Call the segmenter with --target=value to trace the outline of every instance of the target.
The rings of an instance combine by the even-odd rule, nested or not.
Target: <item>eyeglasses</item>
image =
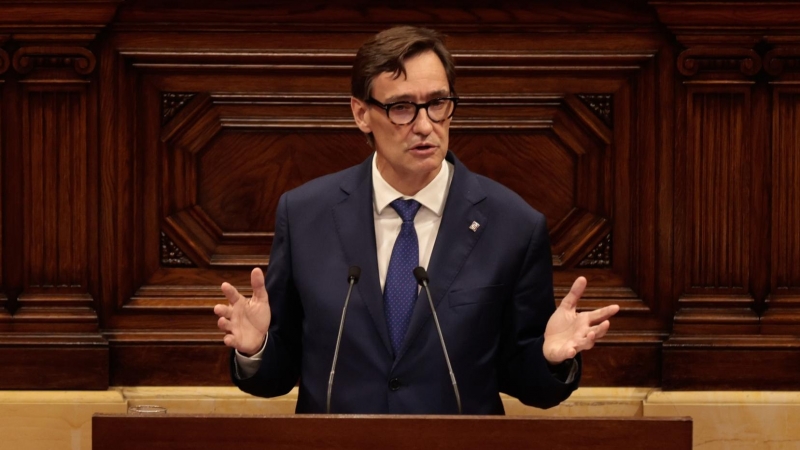
[[[408,101],[403,101],[384,104],[370,96],[367,102],[382,108],[386,111],[387,116],[392,123],[396,125],[406,125],[415,121],[420,109],[425,109],[429,118],[432,122],[439,123],[453,116],[458,101],[458,97],[450,97],[436,98],[422,104],[419,104]]]

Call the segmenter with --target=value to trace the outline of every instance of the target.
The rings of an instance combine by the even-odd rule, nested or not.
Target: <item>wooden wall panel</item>
[[[765,66],[776,79],[772,85],[772,155],[771,192],[772,204],[771,225],[772,243],[770,255],[772,271],[769,284],[770,290],[762,320],[762,333],[774,335],[800,335],[800,272],[797,268],[800,260],[800,199],[800,160],[797,155],[800,150],[800,136],[797,131],[800,124],[800,83],[797,63],[800,55],[797,47],[782,46],[771,50],[765,57]]]
[[[687,204],[686,222],[687,228],[686,293],[727,292],[746,296],[750,272],[747,258],[750,246],[746,223],[750,215],[749,174],[751,148],[748,144],[750,103],[748,91],[719,93],[698,91],[691,89],[689,93],[687,137]]]
[[[773,278],[772,286],[777,290],[797,291],[800,286],[800,250],[800,190],[800,155],[797,151],[800,147],[800,130],[797,125],[800,124],[800,91],[781,88],[775,90],[773,117],[774,122],[773,161],[773,206],[772,210],[773,256],[772,264]]]
[[[4,95],[6,87],[5,78],[5,73],[10,66],[10,60],[8,54],[4,49],[0,48],[0,244],[0,249],[5,249],[3,238],[4,210],[5,199],[3,186],[5,177],[1,176],[4,172],[6,148],[7,144],[3,132],[5,128],[4,119],[5,108]],[[2,257],[0,257],[0,330],[5,329],[11,320],[10,307],[6,291],[6,285],[3,268],[4,262]],[[7,41],[9,36],[4,35],[0,35],[0,47]]]
[[[622,308],[609,333],[586,358],[584,385],[759,389],[758,377],[732,373],[730,361],[742,362],[746,374],[771,366],[770,387],[800,389],[791,360],[800,354],[800,273],[792,262],[800,258],[798,126],[800,115],[800,30],[791,18],[800,16],[800,5],[772,0],[746,6],[733,2],[619,0],[595,5],[583,1],[424,3],[387,7],[360,0],[251,2],[70,0],[58,3],[0,3],[0,350],[17,369],[0,374],[0,388],[101,388],[109,385],[228,385],[225,350],[211,310],[222,298],[218,285],[224,280],[245,287],[252,266],[267,267],[277,200],[281,193],[311,179],[361,162],[371,151],[352,122],[348,99],[350,68],[357,47],[373,33],[397,23],[425,24],[445,32],[456,60],[461,101],[451,130],[453,151],[472,169],[506,184],[547,216],[554,256],[556,297],[562,297],[578,274],[590,279],[582,310],[619,302]],[[50,379],[26,376],[42,367],[29,350],[56,352]]]
[[[226,353],[213,326],[212,306],[221,300],[218,285],[228,280],[246,288],[250,267],[267,263],[276,202],[281,193],[304,182],[362,161],[371,151],[353,125],[347,92],[348,72],[355,48],[370,32],[353,37],[336,33],[282,36],[203,34],[169,35],[173,46],[178,41],[182,50],[161,50],[152,45],[166,37],[153,29],[138,34],[124,28],[103,45],[100,73],[117,81],[106,85],[101,104],[103,168],[122,176],[109,182],[101,206],[114,213],[104,217],[103,247],[122,249],[106,255],[109,266],[130,268],[105,279],[106,305],[102,318],[112,350],[111,384],[164,382],[175,370],[160,363],[148,364],[132,379],[130,361],[149,354],[154,362],[173,358],[176,365],[199,364],[191,352],[175,353],[170,349],[184,347],[217,352],[206,370],[183,371],[172,380],[178,384],[227,383],[227,375],[218,373],[214,362]],[[547,55],[534,47],[563,45],[564,35],[540,40],[516,33],[485,43],[472,35],[453,32],[450,39],[460,67],[458,86],[463,98],[452,130],[454,151],[473,169],[505,183],[547,214],[553,237],[558,290],[565,292],[579,273],[591,278],[586,308],[621,302],[620,335],[608,341],[606,354],[617,366],[644,365],[651,369],[621,372],[613,377],[603,370],[588,368],[588,383],[658,385],[659,334],[668,328],[654,287],[638,280],[636,274],[651,271],[634,259],[653,252],[653,238],[641,230],[652,229],[655,218],[633,215],[630,210],[640,196],[654,199],[656,183],[637,185],[632,177],[644,178],[655,170],[655,142],[634,136],[634,128],[653,128],[654,115],[630,113],[652,94],[656,71],[652,45],[665,45],[656,36],[640,36],[642,52],[619,54],[612,39],[599,45],[602,58],[589,51]],[[517,42],[520,49],[512,54],[497,52],[501,42]],[[243,42],[250,48],[232,57],[224,49]],[[112,120],[118,104],[128,105],[120,117]],[[283,50],[286,44],[302,50]],[[621,345],[626,352],[612,352]]]
[[[6,74],[10,91],[3,109],[14,120],[3,123],[3,204],[3,277],[9,296],[10,317],[4,320],[0,341],[0,349],[6,362],[15,369],[0,373],[0,388],[51,389],[105,389],[108,385],[108,345],[99,330],[97,287],[99,283],[98,253],[97,228],[97,89],[92,77],[97,60],[89,48],[101,26],[97,20],[109,20],[117,4],[109,2],[85,2],[79,1],[57,4],[0,4],[0,29],[11,30],[6,57],[0,59],[0,70],[13,69]]]
[[[788,31],[780,36],[766,36],[762,29],[766,20],[777,26],[789,14],[798,14],[798,5],[786,3],[763,5],[739,16],[733,29],[733,10],[721,3],[652,2],[683,49],[675,62],[681,75],[676,113],[679,139],[676,148],[676,276],[673,285],[678,299],[672,335],[664,344],[662,387],[666,389],[797,389],[794,362],[799,355],[797,303],[786,290],[776,286],[781,269],[778,259],[793,242],[782,224],[792,207],[780,208],[794,189],[782,176],[797,164],[784,155],[798,150],[780,127],[795,127],[785,122],[792,117],[781,93],[784,85],[793,81],[795,74],[797,31]],[[772,368],[768,376],[763,375],[763,366]]]

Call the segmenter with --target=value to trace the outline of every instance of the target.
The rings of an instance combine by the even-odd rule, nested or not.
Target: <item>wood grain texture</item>
[[[771,265],[772,269],[772,287],[775,293],[782,291],[800,292],[800,224],[800,156],[797,151],[800,147],[800,131],[797,126],[800,122],[800,90],[796,88],[775,88],[774,93],[772,165],[772,236],[773,240]]]
[[[64,333],[48,335],[42,332],[34,333],[16,331],[12,333],[0,333],[0,357],[4,362],[4,367],[0,374],[0,389],[48,390],[52,389],[103,390],[108,388],[108,344],[105,339],[94,333]]]
[[[350,46],[346,39],[332,32],[327,40],[295,34],[292,46],[313,46],[302,52],[274,47],[292,39],[264,40],[262,48],[230,54],[223,46],[244,42],[253,45],[264,37],[255,35],[234,42],[220,34],[218,39],[185,40],[185,49],[164,51],[152,45],[157,34],[118,34],[109,42],[100,71],[118,77],[120,89],[107,97],[130,106],[125,114],[136,114],[137,129],[131,129],[131,118],[108,122],[115,136],[136,136],[145,152],[133,152],[125,139],[104,161],[127,161],[121,166],[108,165],[108,170],[125,172],[115,183],[117,197],[107,205],[119,213],[109,224],[117,230],[110,236],[131,235],[131,239],[119,242],[132,257],[113,265],[133,265],[105,290],[119,292],[103,321],[120,336],[134,336],[144,329],[203,329],[211,324],[210,307],[220,299],[217,285],[225,280],[245,288],[250,267],[267,265],[275,208],[280,194],[304,182],[362,161],[371,152],[353,125],[344,82],[353,51],[314,46],[322,42]],[[464,50],[456,55],[463,64],[459,86],[466,86],[452,130],[454,151],[472,169],[505,183],[546,215],[552,227],[558,266],[571,272],[562,282],[566,288],[583,269],[577,267],[616,227],[615,262],[591,269],[603,275],[593,275],[589,294],[593,308],[619,300],[612,290],[626,285],[622,329],[637,333],[666,328],[650,310],[661,302],[652,294],[644,301],[635,291],[641,288],[632,270],[639,265],[630,261],[633,244],[648,249],[644,235],[630,231],[629,224],[646,220],[630,214],[634,198],[630,170],[652,170],[631,166],[633,120],[653,121],[648,113],[633,117],[630,106],[615,113],[614,101],[626,106],[635,100],[629,77],[640,76],[641,87],[653,84],[652,51],[606,54],[601,58],[586,52],[545,54],[522,50],[509,54],[492,49]],[[185,257],[182,265],[165,264],[160,252],[166,241]],[[617,361],[645,358],[656,368],[659,352],[646,347]],[[531,92],[531,78],[545,82],[557,74],[569,74],[569,80]],[[654,160],[655,144],[642,139],[634,161]],[[658,378],[657,370],[627,372],[649,386]],[[174,383],[202,382],[189,372],[179,374]],[[634,194],[655,195],[655,184],[643,184]],[[123,359],[112,357],[113,373],[124,374]],[[593,383],[610,383],[606,371]],[[143,371],[143,381],[157,365]],[[614,215],[623,221],[618,225],[609,219]],[[208,49],[192,52],[192,45]],[[160,171],[144,170],[155,164]],[[152,379],[164,379],[152,371]]]
[[[348,105],[350,69],[357,47],[373,33],[396,23],[420,24],[445,32],[458,68],[457,91],[462,98],[451,130],[453,151],[473,170],[507,185],[547,217],[554,257],[556,299],[565,295],[575,276],[590,280],[581,311],[618,302],[622,307],[609,336],[587,355],[584,386],[636,385],[687,388],[760,388],[755,377],[739,377],[721,360],[763,352],[768,363],[777,362],[776,387],[798,390],[781,358],[798,358],[800,349],[783,345],[800,335],[800,293],[798,207],[800,40],[796,5],[786,1],[732,2],[617,0],[600,4],[578,0],[533,2],[488,0],[377,4],[363,0],[254,2],[250,0],[106,1],[26,2],[0,1],[0,330],[26,339],[38,333],[93,337],[107,358],[88,359],[107,384],[229,384],[211,308],[222,299],[218,285],[226,280],[248,291],[248,271],[254,266],[267,268],[277,201],[282,193],[309,180],[360,162],[372,151],[354,126]],[[17,341],[8,337],[9,363],[29,368]],[[169,360],[192,370],[165,369]],[[54,371],[86,377],[59,365]]]
[[[569,449],[608,449],[689,450],[692,446],[692,423],[690,418],[589,419],[575,418],[563,419],[485,416],[463,417],[429,416],[260,416],[196,416],[164,415],[157,417],[144,415],[128,416],[97,415],[92,420],[92,447],[100,450],[145,448],[158,449],[211,449],[235,442],[236,447],[245,450],[267,447],[282,450],[311,448],[330,449],[424,449],[428,448],[449,449],[515,448],[564,450]],[[131,437],[120,442],[119,435]]]
[[[91,80],[97,59],[88,47],[100,24],[93,23],[99,3],[92,3],[83,16],[78,6],[72,11],[61,10],[55,5],[32,4],[31,9],[54,14],[37,25],[23,22],[23,13],[11,20],[4,15],[0,27],[13,27],[11,69],[7,75],[14,90],[5,109],[15,118],[2,132],[7,144],[3,157],[9,164],[3,168],[3,186],[4,206],[3,226],[12,243],[3,245],[4,265],[13,264],[13,269],[4,271],[10,285],[9,316],[2,321],[0,343],[4,360],[11,368],[0,379],[0,387],[24,389],[106,389],[108,385],[108,344],[99,332],[97,288],[99,268],[94,262],[99,251],[96,238],[97,199],[96,166],[96,91]],[[55,22],[44,23],[56,17],[73,24],[62,28]],[[0,4],[3,13],[21,5]],[[83,27],[73,25],[81,17],[88,18]]]
[[[749,234],[746,226],[750,211],[750,186],[749,179],[750,155],[748,119],[750,105],[747,91],[716,93],[690,90],[688,105],[687,148],[688,160],[687,169],[689,194],[686,221],[689,239],[686,266],[690,271],[687,275],[686,292],[702,292],[711,289],[744,292],[749,283]]]

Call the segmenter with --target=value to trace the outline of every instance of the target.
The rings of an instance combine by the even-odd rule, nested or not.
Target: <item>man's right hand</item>
[[[263,272],[258,267],[251,272],[251,285],[253,293],[252,297],[246,298],[239,293],[236,288],[226,282],[220,286],[230,305],[218,304],[214,307],[214,313],[219,316],[218,327],[225,332],[224,341],[226,345],[239,351],[242,355],[250,356],[260,351],[263,345],[270,325],[271,315]]]

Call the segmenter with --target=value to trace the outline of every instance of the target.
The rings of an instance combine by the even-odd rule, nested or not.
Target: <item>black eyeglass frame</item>
[[[416,119],[420,110],[424,108],[428,115],[428,119],[435,123],[440,123],[448,119],[453,117],[457,107],[459,99],[458,97],[440,97],[432,99],[425,103],[420,104],[408,101],[401,101],[385,104],[370,96],[367,101],[367,103],[377,106],[385,110],[387,117],[393,124],[401,126],[412,124]],[[390,109],[399,104],[413,105],[415,107],[415,111],[414,115],[409,122],[402,124],[395,123],[391,118],[389,112]],[[453,102],[453,109],[449,115],[443,119],[437,120],[431,119],[428,107],[435,102],[441,100],[449,100]]]

